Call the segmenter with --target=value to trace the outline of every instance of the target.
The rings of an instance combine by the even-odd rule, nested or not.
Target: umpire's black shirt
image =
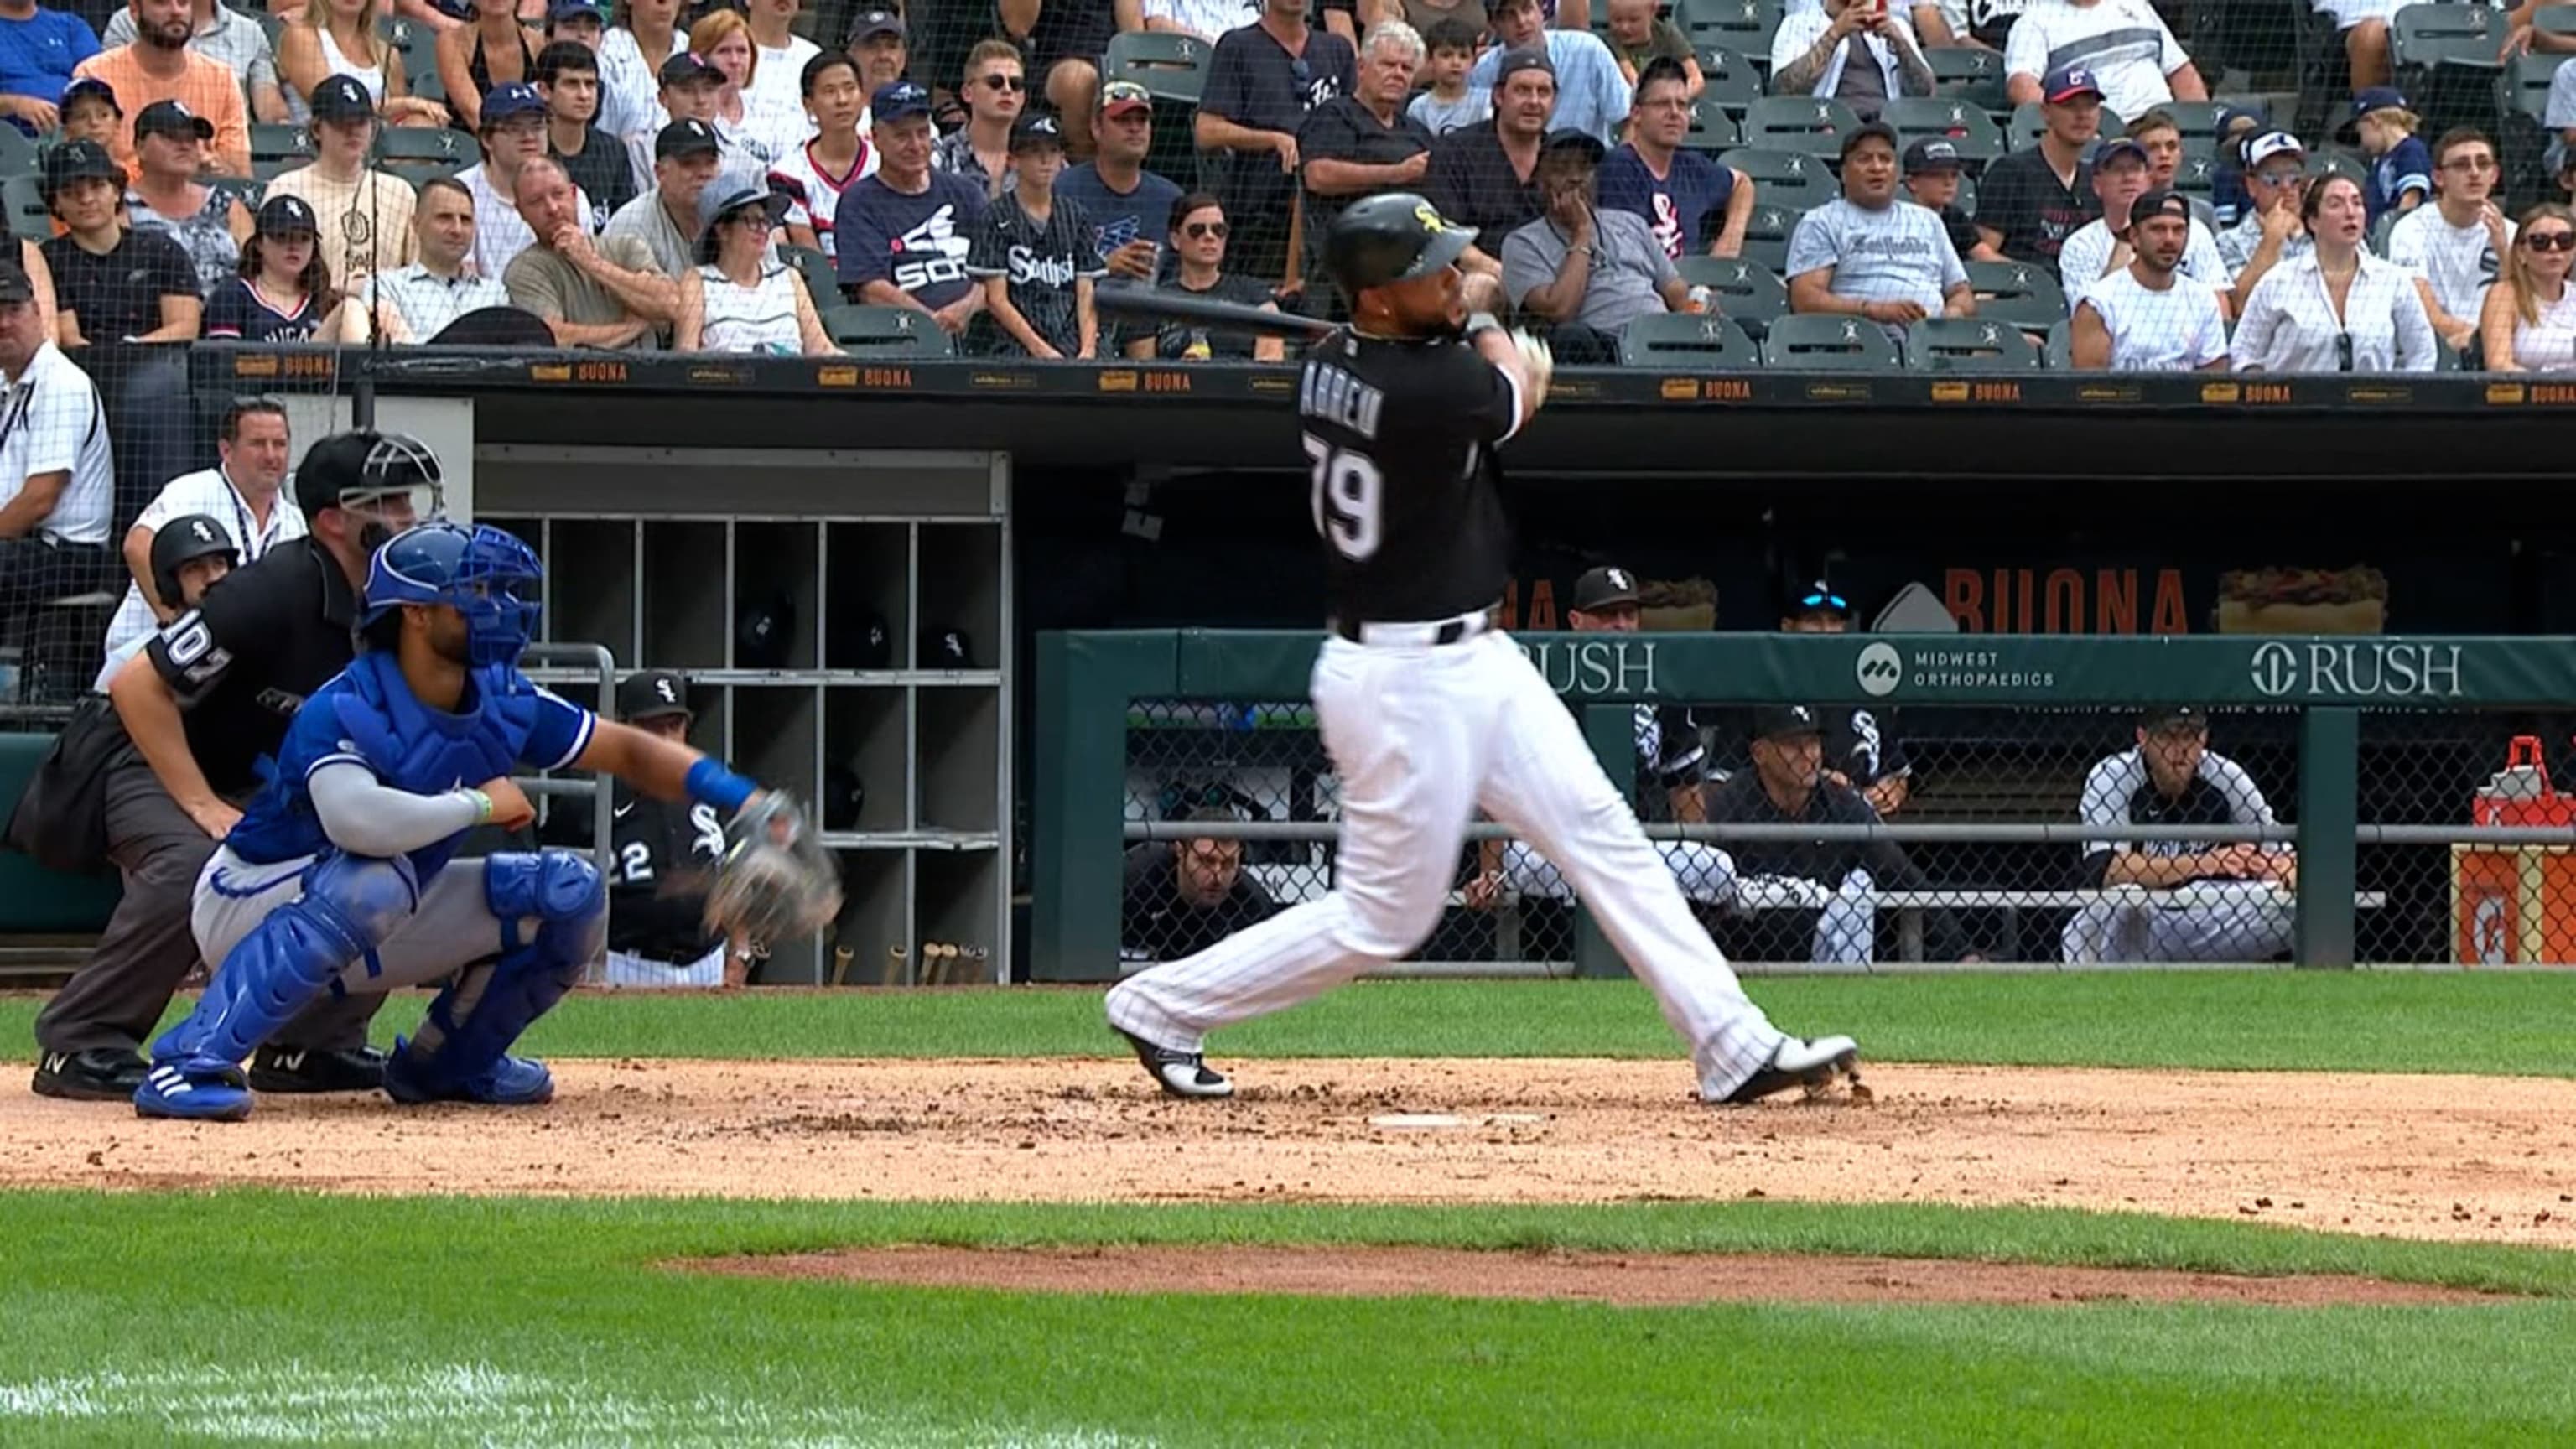
[[[275,750],[305,697],[345,669],[354,656],[358,599],[342,568],[319,540],[308,537],[279,545],[255,562],[226,576],[207,591],[198,607],[179,616],[145,645],[145,652],[180,704],[189,747],[211,790],[232,797],[259,784],[256,761]]]
[[[1434,142],[1422,193],[1448,221],[1478,228],[1480,249],[1498,258],[1507,233],[1542,216],[1544,208],[1537,184],[1535,163],[1528,181],[1522,178],[1502,145],[1493,120],[1441,134]]]

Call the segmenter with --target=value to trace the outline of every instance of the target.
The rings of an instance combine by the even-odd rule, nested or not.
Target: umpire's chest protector
[[[471,672],[473,709],[453,714],[428,708],[413,696],[390,651],[361,652],[346,672],[351,687],[336,702],[341,731],[387,785],[415,794],[435,794],[509,774],[520,758],[537,716],[537,693],[524,677],[505,667],[480,668]]]

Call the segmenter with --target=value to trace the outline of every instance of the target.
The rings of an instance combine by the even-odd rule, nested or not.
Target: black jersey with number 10
[[[1510,544],[1493,449],[1515,432],[1521,414],[1516,381],[1461,340],[1399,341],[1362,337],[1346,329],[1318,345],[1303,368],[1299,402],[1314,524],[1325,546],[1328,600],[1334,617],[1344,621],[1412,622],[1444,619],[1480,610],[1498,602],[1508,581]]]

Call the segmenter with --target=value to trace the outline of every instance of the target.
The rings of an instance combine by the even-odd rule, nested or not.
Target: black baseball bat
[[[1095,305],[1101,313],[1207,324],[1257,334],[1301,338],[1319,337],[1335,330],[1335,324],[1292,313],[1215,300],[1175,290],[1141,287],[1102,287],[1095,293]]]

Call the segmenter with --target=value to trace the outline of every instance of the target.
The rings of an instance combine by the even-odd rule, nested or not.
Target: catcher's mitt
[[[814,828],[794,799],[783,791],[767,790],[746,803],[727,826],[727,846],[707,893],[704,918],[709,930],[744,936],[755,955],[778,943],[818,931],[836,916],[843,901],[835,866],[814,836]]]

